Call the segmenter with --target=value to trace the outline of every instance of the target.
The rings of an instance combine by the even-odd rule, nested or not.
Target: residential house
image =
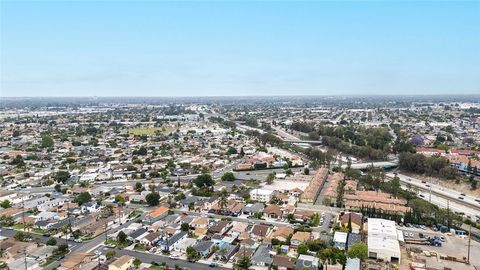
[[[238,251],[239,247],[240,246],[232,244],[226,243],[224,243],[218,246],[218,250],[215,253],[215,257],[217,260],[226,261],[227,261]]]
[[[69,255],[64,262],[60,265],[59,270],[65,270],[69,269],[74,270],[82,270],[81,266],[87,263],[91,262],[92,258],[95,255],[91,253],[86,253],[74,252]]]
[[[193,247],[202,258],[208,258],[212,252],[215,245],[212,241],[208,240],[202,240],[193,246]]]
[[[351,227],[353,233],[359,233],[362,228],[363,224],[363,217],[360,213],[356,213],[348,212],[341,215],[339,217],[339,222],[341,227],[345,228],[349,227],[348,226],[350,220]]]
[[[103,207],[95,202],[89,202],[82,204],[80,207],[81,213],[94,213],[100,211]]]
[[[276,255],[274,256],[273,257],[272,266],[279,270],[293,270],[295,266],[294,262],[288,257],[286,256]]]
[[[147,246],[153,246],[160,238],[160,233],[156,232],[151,232],[146,235],[140,240],[140,243]]]
[[[152,224],[161,219],[167,216],[170,209],[164,206],[161,206],[156,209],[152,211],[147,215],[147,219],[146,222],[150,224]]]
[[[207,217],[196,217],[190,224],[190,226],[194,228],[207,228],[207,227],[209,223],[209,218]]]
[[[270,227],[266,225],[261,224],[257,224],[255,225],[254,225],[250,233],[252,238],[258,240],[264,239],[268,234],[270,231]]]
[[[263,212],[267,217],[277,219],[282,217],[282,212],[281,208],[277,205],[273,204],[271,204],[266,207],[265,208]]]
[[[213,235],[214,234],[223,234],[227,232],[232,226],[231,222],[227,221],[218,221],[210,227],[208,228],[208,232]]]
[[[299,245],[308,241],[311,240],[311,233],[309,232],[303,232],[299,231],[295,233],[294,233],[291,239],[291,245],[295,247],[299,246]]]
[[[257,249],[254,254],[251,258],[252,265],[256,266],[269,267],[270,267],[273,261],[272,255],[273,251],[271,246],[269,245],[261,244]]]
[[[108,270],[127,270],[131,268],[133,264],[133,262],[135,258],[131,256],[127,255],[124,255],[118,258],[108,265]]]
[[[280,226],[282,227],[277,227],[271,236],[272,239],[276,239],[282,242],[286,242],[288,237],[294,233],[294,229],[290,227],[286,226]]]
[[[242,213],[245,215],[251,215],[249,216],[255,215],[261,213],[263,213],[263,211],[265,207],[263,203],[255,203],[253,204],[248,204],[242,209]]]
[[[348,233],[344,232],[336,231],[334,234],[334,240],[333,238],[334,243],[334,247],[335,247],[341,250],[345,250],[346,249]]]
[[[301,254],[297,259],[295,265],[295,270],[306,270],[304,269],[312,270],[316,270],[320,269],[320,265],[319,258],[309,255],[305,255]]]
[[[197,241],[196,239],[187,237],[180,240],[176,243],[173,245],[173,249],[176,251],[183,253],[186,253],[187,248],[190,246],[194,246]]]

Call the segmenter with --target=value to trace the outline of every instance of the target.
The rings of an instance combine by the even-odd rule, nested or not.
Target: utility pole
[[[24,260],[25,270],[29,269],[28,268],[27,263],[27,248],[24,248]]]
[[[470,256],[471,240],[471,234],[472,224],[470,224],[469,229],[469,234],[468,245],[468,249],[467,253],[468,251],[467,258],[467,264],[470,264]]]
[[[449,201],[447,198],[447,223],[448,229],[450,232],[450,214],[449,205]]]

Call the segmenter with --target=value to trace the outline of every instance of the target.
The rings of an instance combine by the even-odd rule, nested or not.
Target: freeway
[[[414,186],[420,190],[427,191],[440,197],[442,197],[466,206],[476,210],[480,210],[480,199],[472,196],[467,196],[458,191],[450,189],[437,185],[430,183],[426,183],[425,181],[415,178],[400,174],[397,174],[401,182]],[[387,173],[386,176],[391,179],[396,175],[393,173]]]
[[[449,200],[439,196],[437,196],[434,194],[430,194],[430,192],[426,191],[420,191],[417,195],[426,200],[442,208],[448,208],[452,211],[457,213],[458,214],[464,213],[466,215],[470,217],[474,220],[478,220],[477,216],[480,217],[480,211],[473,209],[461,204],[459,204],[454,201],[449,201]],[[403,185],[401,186],[406,189],[408,188]]]
[[[422,198],[442,208],[450,208],[452,211],[465,214],[474,220],[477,220],[480,215],[480,201],[475,201],[479,199],[471,196],[464,196],[460,192],[429,183],[425,183],[421,180],[400,174],[397,174],[401,182],[402,188],[410,190],[412,186],[418,190],[417,195]],[[392,179],[395,175],[392,173],[386,173],[387,179]]]

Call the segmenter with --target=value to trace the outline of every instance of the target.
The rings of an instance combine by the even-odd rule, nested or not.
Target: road
[[[153,182],[163,182],[164,180],[160,178],[155,178],[151,179],[147,179],[125,180],[99,181],[92,182],[90,187],[102,186],[103,187],[116,187],[123,188],[128,185],[133,185],[137,182],[147,185]],[[31,187],[22,189],[14,190],[17,191],[21,191],[36,194],[50,193],[54,191],[54,185],[49,186],[37,187]],[[237,166],[240,161],[236,161],[231,163],[220,169],[213,171],[211,174],[214,179],[219,179],[224,173],[232,171]],[[177,181],[178,179],[185,180],[190,180],[194,178],[200,174],[190,174],[192,175],[178,176],[169,176],[167,179],[171,181]],[[68,188],[68,185],[62,185],[62,188]]]
[[[420,197],[442,208],[448,208],[452,211],[457,213],[458,214],[463,213],[468,216],[474,220],[477,220],[477,216],[479,216],[480,218],[480,211],[471,208],[461,204],[459,204],[454,201],[449,201],[449,200],[442,197],[436,195],[427,191],[422,190],[417,193],[419,197]],[[406,185],[404,189],[407,189]]]
[[[450,189],[437,185],[430,183],[425,183],[420,179],[415,178],[400,174],[397,175],[402,183],[412,186],[422,192],[434,195],[445,200],[449,200],[451,205],[453,203],[458,205],[464,207],[465,211],[460,211],[463,212],[480,213],[480,203],[479,199],[472,196],[462,196],[461,192]],[[391,179],[396,175],[393,173],[387,173],[386,175],[387,179]],[[427,200],[430,197],[426,196]],[[446,204],[442,207],[446,207]]]
[[[39,238],[41,243],[45,244],[49,240],[47,239],[53,238],[57,240],[57,245],[59,245],[65,243],[65,241],[68,243],[70,251],[70,253],[74,252],[78,252],[80,246],[84,244],[85,243],[77,243],[73,241],[67,240],[67,241],[63,238],[53,237],[47,237],[42,235],[31,233],[26,233],[29,234],[33,239],[38,238]],[[18,232],[15,230],[6,228],[2,228],[0,235],[6,237],[12,237]],[[43,268],[46,269],[51,269],[60,265],[61,261],[53,261],[52,263],[45,267]]]
[[[197,216],[207,216],[218,219],[226,218],[230,218],[233,221],[243,222],[247,222],[251,224],[270,224],[274,226],[284,226],[291,225],[287,222],[275,221],[264,220],[251,218],[252,219],[248,219],[244,217],[235,217],[220,215],[209,213],[195,212],[184,210],[175,209],[172,211],[179,214],[184,213],[188,213],[188,215]]]
[[[167,256],[157,254],[147,253],[135,251],[124,249],[114,249],[117,257],[123,256],[124,255],[128,255],[141,260],[142,262],[147,263],[155,262],[159,264],[165,262],[168,266],[173,267],[177,265],[182,269],[186,268],[191,269],[198,269],[203,270],[212,269],[209,265],[196,262],[194,263],[179,259],[175,260],[176,259],[171,259]],[[101,247],[96,249],[104,254],[109,248],[105,247]],[[228,269],[220,266],[218,266],[213,269]]]

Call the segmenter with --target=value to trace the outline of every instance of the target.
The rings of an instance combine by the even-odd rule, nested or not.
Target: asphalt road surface
[[[199,269],[201,270],[212,269],[209,265],[196,262],[189,262],[185,260],[177,259],[171,259],[167,256],[156,254],[142,252],[130,250],[122,249],[116,249],[115,247],[116,256],[119,257],[124,255],[128,255],[140,259],[142,262],[147,263],[155,262],[159,264],[165,262],[168,266],[173,267],[177,265],[182,269],[186,268],[194,270]],[[97,250],[104,254],[111,248],[104,247],[100,247],[95,250]],[[229,269],[220,266],[216,266],[215,269]]]

